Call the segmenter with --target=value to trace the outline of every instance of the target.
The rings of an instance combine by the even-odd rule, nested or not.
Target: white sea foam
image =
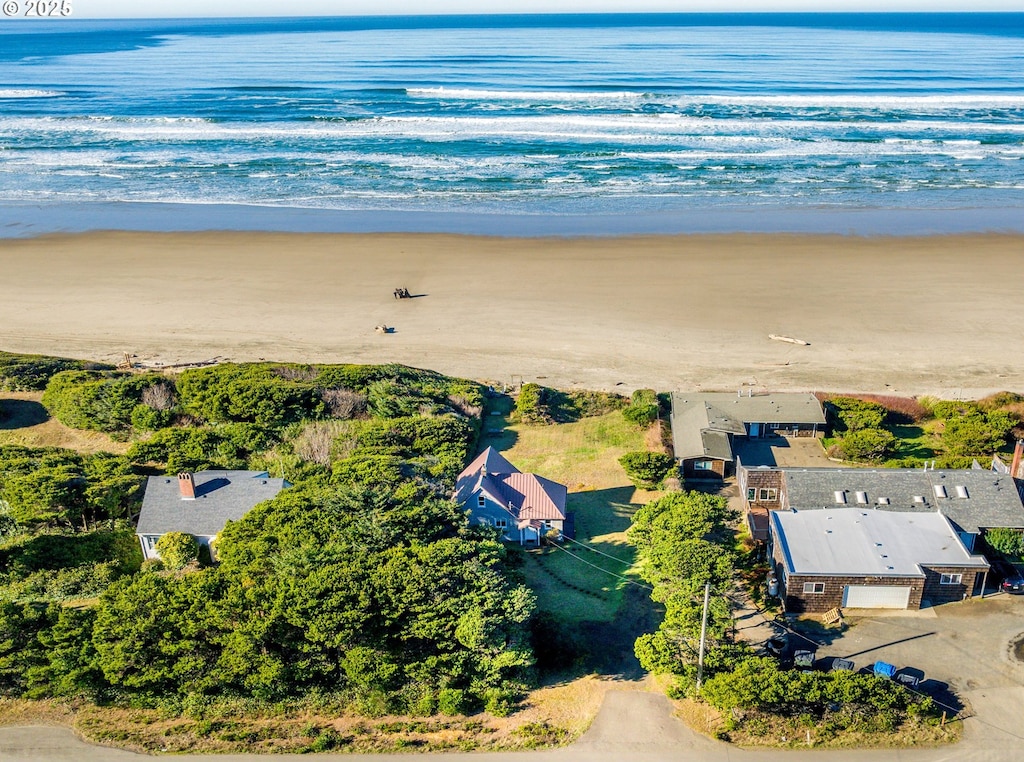
[[[0,99],[44,98],[58,97],[66,95],[66,92],[51,90],[25,89],[0,89]]]
[[[638,100],[647,97],[644,93],[625,91],[612,92],[596,91],[587,92],[575,91],[517,90],[493,90],[462,88],[433,87],[431,88],[407,88],[406,92],[409,97],[447,100],[500,101],[525,101],[533,103],[544,102],[573,102]]]
[[[756,94],[738,94],[734,95],[709,95],[674,97],[669,100],[673,103],[689,106],[705,104],[733,106],[750,106],[792,108],[846,108],[898,110],[920,109],[926,110],[975,109],[1011,109],[1024,107],[1024,95],[1014,94],[998,95],[978,94],[906,95],[847,94],[760,95]]]

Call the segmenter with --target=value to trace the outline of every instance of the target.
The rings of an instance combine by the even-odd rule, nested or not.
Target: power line
[[[573,543],[581,546],[589,550],[628,566],[632,566],[634,562],[632,561],[627,561],[597,549],[589,545],[577,541],[562,534],[562,539],[567,540]]]
[[[628,583],[653,592],[653,587],[643,584],[624,576],[594,564],[564,548],[557,544],[552,545],[568,555],[585,564]]]

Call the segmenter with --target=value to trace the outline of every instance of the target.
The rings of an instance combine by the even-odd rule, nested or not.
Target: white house
[[[199,544],[209,547],[218,534],[228,521],[239,520],[257,504],[275,497],[282,489],[291,486],[285,479],[271,478],[267,471],[205,471],[195,473],[183,472],[175,476],[151,476],[148,480],[136,531],[145,559],[160,558],[155,548],[158,538],[169,532],[181,532],[194,536]]]

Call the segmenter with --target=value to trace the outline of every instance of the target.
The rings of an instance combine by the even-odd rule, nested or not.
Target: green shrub
[[[46,387],[42,401],[47,410],[62,423],[72,428],[103,431],[111,433],[131,431],[134,415],[143,418],[142,412],[136,412],[146,389],[155,385],[166,386],[169,382],[159,374],[131,374],[127,373],[71,370],[58,373],[52,377]]]
[[[1003,447],[1006,443],[1010,432],[1018,420],[1006,412],[996,410],[985,414],[978,413],[947,419],[942,436],[943,444],[948,454],[966,456],[970,455],[989,456]]]
[[[886,418],[887,410],[883,405],[851,397],[833,397],[827,400],[827,406],[836,419],[838,431],[857,431],[867,429],[880,429]]]
[[[872,461],[883,460],[894,452],[898,445],[898,440],[894,435],[884,429],[862,429],[847,433],[838,441],[838,447],[844,458],[855,461]]]
[[[444,715],[453,716],[462,714],[466,711],[468,702],[465,690],[450,688],[446,688],[439,691],[437,703],[438,712]]]
[[[642,489],[656,489],[671,473],[676,465],[675,460],[668,454],[643,451],[626,452],[618,461],[634,485]]]
[[[99,370],[108,369],[112,366],[64,358],[39,355],[31,355],[0,352],[0,389],[15,391],[31,391],[44,389],[51,378],[58,373],[71,370]]]
[[[514,712],[517,704],[515,694],[510,691],[494,688],[486,690],[484,698],[484,710],[495,717],[506,717]]]
[[[646,428],[658,418],[660,411],[659,399],[653,389],[638,389],[633,393],[630,405],[623,409],[623,415],[626,420],[639,426]]]
[[[199,546],[195,538],[188,534],[180,532],[169,532],[162,535],[157,541],[155,548],[166,567],[173,570],[181,569],[190,563],[198,559]]]
[[[552,423],[552,418],[546,404],[546,388],[534,383],[527,383],[522,386],[516,400],[514,410],[514,415],[516,419],[525,423]]]
[[[1024,553],[1024,534],[1019,530],[1007,528],[995,528],[985,532],[984,538],[990,547],[997,552],[1009,558],[1020,558]]]

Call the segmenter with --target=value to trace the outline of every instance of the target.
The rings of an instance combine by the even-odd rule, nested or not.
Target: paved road
[[[743,751],[709,740],[690,731],[671,715],[671,706],[665,696],[636,692],[610,692],[591,729],[573,746],[544,752],[466,753],[438,755],[446,762],[661,762],[795,762],[985,762],[1020,762],[1024,741],[1009,735],[989,733],[989,727],[968,724],[967,739],[957,746],[923,750],[807,751]],[[146,756],[90,745],[77,738],[69,729],[48,727],[0,728],[0,760],[15,762],[138,762]],[[173,758],[194,762],[309,762],[311,755],[197,755]],[[1024,689],[1018,687],[1011,692],[999,691],[986,698],[1001,704],[1007,717],[1019,722],[1020,707],[1024,706]],[[409,762],[425,755],[345,755],[344,759],[358,758],[375,762]]]

